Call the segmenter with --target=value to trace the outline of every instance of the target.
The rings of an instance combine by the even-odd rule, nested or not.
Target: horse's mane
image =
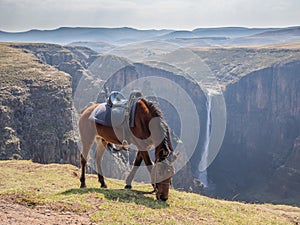
[[[146,99],[145,98],[141,98],[141,99],[145,105],[146,105],[150,112],[153,117],[159,117],[164,121],[165,121],[163,115],[162,111],[160,109],[156,103]]]
[[[149,111],[153,117],[158,117],[162,120],[160,120],[161,127],[163,131],[164,139],[160,145],[163,145],[168,152],[167,154],[169,154],[173,150],[171,146],[171,143],[169,129],[167,124],[165,120],[162,112],[156,103],[151,101],[144,98],[141,98],[141,101],[146,105],[149,110]],[[167,156],[163,155],[160,155],[160,161],[164,159]],[[161,154],[163,153],[161,152],[160,152]]]

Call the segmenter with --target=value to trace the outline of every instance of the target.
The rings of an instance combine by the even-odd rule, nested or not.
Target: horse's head
[[[171,177],[159,183],[156,183],[155,187],[156,195],[157,200],[161,200],[164,201],[168,200],[169,190],[171,183]]]
[[[159,200],[166,201],[168,198],[169,193],[169,189],[171,184],[172,177],[175,173],[175,169],[173,165],[179,154],[179,152],[175,153],[171,152],[168,157],[164,160],[160,162],[155,163],[151,173],[151,180],[156,192],[156,198]]]

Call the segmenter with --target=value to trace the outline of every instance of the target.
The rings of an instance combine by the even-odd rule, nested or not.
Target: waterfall
[[[204,187],[208,187],[207,172],[208,160],[208,156],[210,139],[210,135],[211,117],[211,105],[212,97],[209,92],[208,94],[207,92],[207,101],[206,105],[207,111],[207,120],[205,134],[204,149],[202,155],[201,160],[198,167],[199,173],[198,179],[203,183]]]

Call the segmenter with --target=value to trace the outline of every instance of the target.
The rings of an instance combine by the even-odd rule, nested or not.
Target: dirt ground
[[[76,214],[72,212],[65,211],[61,211],[61,212],[49,209],[45,207],[39,207],[31,208],[33,207],[28,207],[14,203],[5,203],[2,201],[0,201],[0,225],[32,225],[63,225],[61,224],[68,225],[96,225],[96,223],[91,222],[88,214]],[[286,215],[287,219],[296,225],[300,224],[300,220],[299,216],[296,211],[294,216]],[[285,214],[285,211],[279,210],[279,214]]]
[[[24,224],[29,225],[63,225],[61,224],[72,225],[95,225],[90,220],[88,215],[79,215],[72,212],[61,212],[50,210],[46,208],[33,208],[13,203],[8,203],[0,202],[0,225],[20,225]]]

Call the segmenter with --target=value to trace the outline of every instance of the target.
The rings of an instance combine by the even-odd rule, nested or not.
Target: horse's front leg
[[[104,180],[104,177],[102,172],[102,168],[101,166],[103,157],[107,143],[102,139],[99,137],[96,138],[97,147],[95,153],[95,160],[97,173],[98,177],[98,181],[100,182],[102,188],[107,188],[107,186]]]
[[[134,165],[128,176],[128,178],[127,176],[125,183],[126,181],[125,189],[131,189],[132,187],[132,181],[137,171],[141,164],[143,159],[142,157],[142,153],[143,152],[139,151],[138,152],[135,159],[134,164]]]
[[[142,153],[142,157],[144,161],[146,166],[147,166],[147,169],[148,171],[150,175],[153,167],[153,163],[150,158],[149,153],[148,151],[143,151]]]
[[[144,161],[146,166],[147,166],[147,169],[150,175],[151,178],[152,167],[153,169],[153,163],[151,159],[150,160],[149,152],[147,151],[143,151],[142,153],[142,157]],[[152,185],[154,189],[155,192],[155,188],[153,184]]]

